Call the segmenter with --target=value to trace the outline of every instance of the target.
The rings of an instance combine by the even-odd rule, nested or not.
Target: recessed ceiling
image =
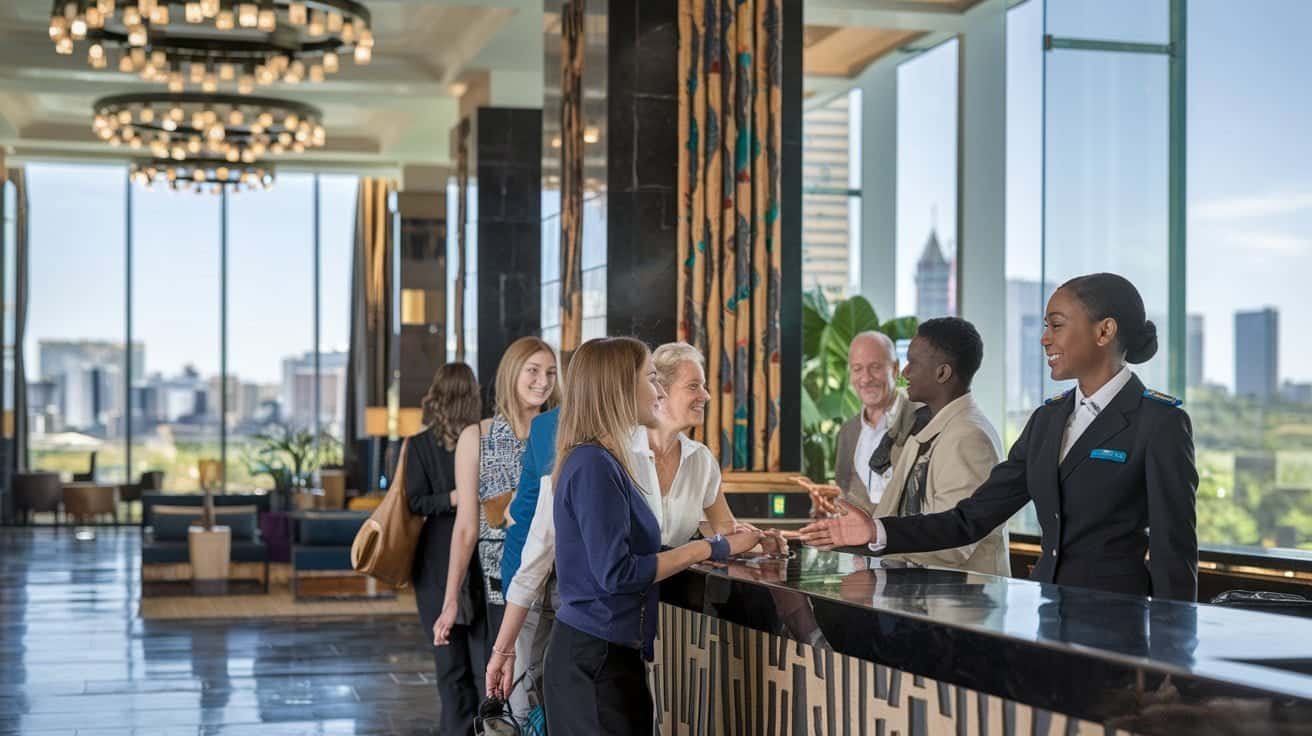
[[[375,46],[371,65],[346,64],[323,83],[261,87],[257,93],[311,104],[324,111],[329,143],[320,151],[273,160],[286,167],[396,167],[411,163],[438,164],[449,162],[448,133],[457,121],[459,103],[451,94],[451,84],[472,71],[536,71],[542,67],[542,13],[540,0],[492,0],[487,2],[432,0],[362,0],[371,12]],[[90,124],[93,101],[105,95],[149,91],[165,92],[164,87],[118,71],[92,70],[85,61],[85,43],[71,56],[57,56],[48,35],[50,0],[5,0],[0,3],[0,142],[12,158],[63,157],[124,158],[124,152],[107,147],[93,136]],[[525,105],[537,106],[541,101],[526,100]]]

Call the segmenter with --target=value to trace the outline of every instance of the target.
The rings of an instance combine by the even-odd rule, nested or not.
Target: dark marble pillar
[[[476,201],[472,207],[470,231],[476,233],[476,371],[489,398],[498,362],[507,345],[522,336],[540,333],[541,249],[542,208],[541,203],[542,109],[481,107],[474,112],[471,171],[476,175]]]
[[[677,301],[677,245],[678,101],[677,78],[678,3],[671,1],[610,0],[608,11],[608,213],[607,330],[610,335],[632,335],[654,345],[676,339]]]
[[[673,1],[610,0],[608,7],[608,216],[607,326],[609,335],[634,335],[653,345],[673,340],[677,333],[678,117],[678,3]],[[783,0],[783,95],[781,197],[782,238],[781,369],[782,394],[780,403],[781,463],[785,470],[801,469],[800,414],[802,344],[801,305],[801,231],[803,19],[802,0]]]

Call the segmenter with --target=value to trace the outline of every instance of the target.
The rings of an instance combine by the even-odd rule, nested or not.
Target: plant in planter
[[[802,376],[803,465],[805,474],[815,482],[828,482],[832,476],[837,435],[842,423],[859,412],[862,407],[848,380],[847,353],[850,342],[857,333],[871,330],[884,333],[896,342],[914,337],[918,322],[915,317],[899,317],[881,323],[868,300],[858,294],[831,306],[821,291],[817,289],[803,295],[803,344],[804,358]]]
[[[247,469],[252,476],[267,475],[272,479],[275,492],[281,500],[283,508],[287,508],[292,490],[305,484],[316,469],[322,465],[335,459],[340,460],[341,451],[340,442],[330,434],[321,433],[317,436],[309,430],[292,428],[286,425],[277,425],[254,436],[255,445],[246,458]]]

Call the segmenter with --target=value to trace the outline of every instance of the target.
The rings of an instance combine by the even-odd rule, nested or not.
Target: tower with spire
[[[951,314],[949,301],[951,269],[950,263],[944,258],[935,227],[931,227],[930,233],[922,253],[917,262],[915,280],[917,292],[916,305],[916,315],[921,321]]]

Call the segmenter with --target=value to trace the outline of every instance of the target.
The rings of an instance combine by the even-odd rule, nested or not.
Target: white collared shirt
[[[1085,397],[1077,384],[1074,390],[1075,406],[1068,419],[1064,431],[1059,459],[1059,463],[1063,462],[1069,451],[1100,413],[1128,383],[1133,376],[1128,366],[1125,366],[1091,396]]]
[[[653,505],[662,534],[662,543],[673,548],[691,539],[704,517],[703,510],[711,506],[718,496],[721,478],[720,468],[708,448],[681,433],[677,436],[680,447],[680,461],[668,493],[661,496],[654,451],[650,447],[648,431],[642,429],[634,434],[631,450],[635,461],[635,481],[645,495],[654,494],[660,501]]]
[[[892,475],[892,465],[882,474],[877,473],[870,468],[869,463],[871,457],[888,432],[889,428],[888,411],[884,412],[876,424],[872,425],[865,419],[865,410],[863,406],[861,413],[861,430],[854,450],[853,463],[854,473],[864,484],[872,504],[878,504]]]
[[[704,515],[702,510],[712,505],[718,496],[721,476],[719,467],[707,447],[680,434],[681,456],[680,465],[668,494],[662,498],[646,428],[639,427],[632,436],[631,450],[634,463],[635,482],[661,528],[662,544],[672,547],[685,543],[692,537]],[[554,566],[554,497],[550,475],[541,477],[537,504],[522,553],[521,564],[505,592],[506,601],[529,609],[541,599]]]

